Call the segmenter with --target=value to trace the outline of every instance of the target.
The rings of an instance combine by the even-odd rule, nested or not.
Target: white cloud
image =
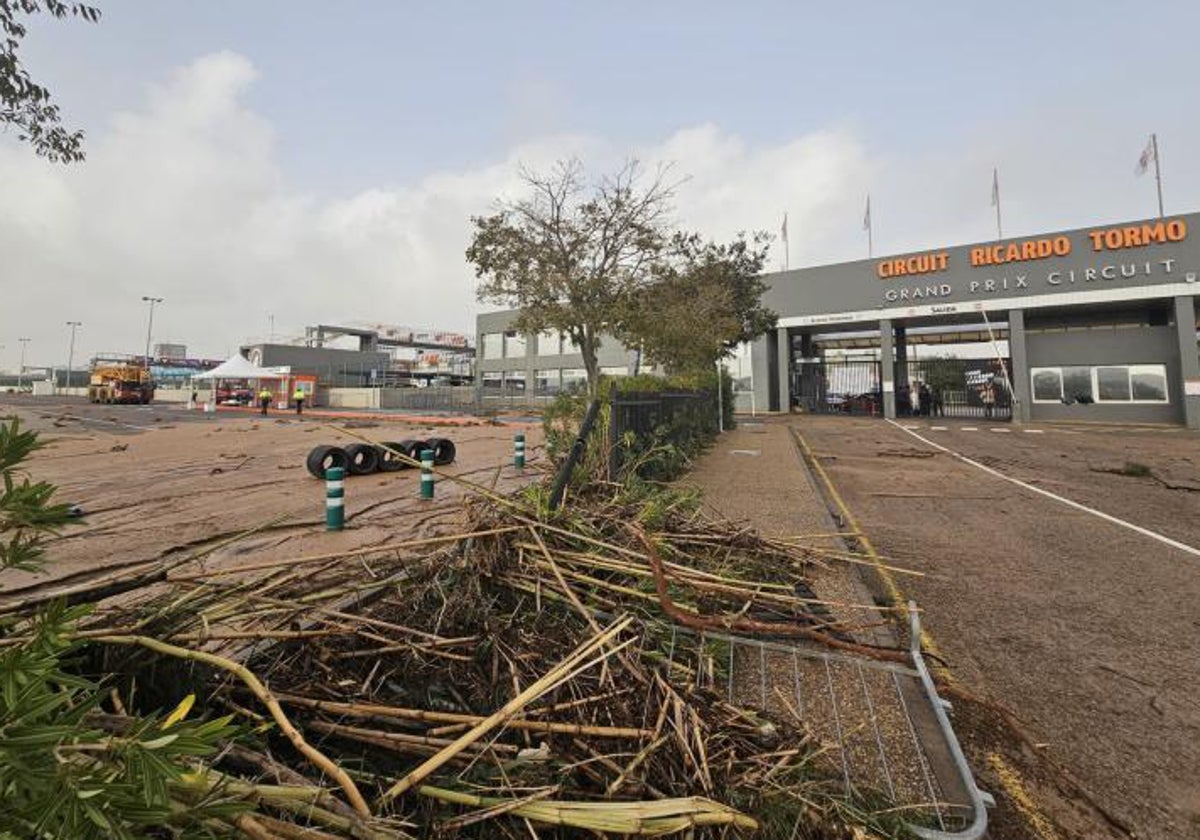
[[[150,89],[141,108],[114,116],[108,131],[89,137],[89,159],[81,167],[54,167],[14,142],[0,144],[0,351],[3,367],[16,366],[19,336],[30,336],[30,364],[60,364],[66,359],[67,319],[83,320],[76,357],[79,361],[96,351],[140,352],[145,332],[145,293],[167,299],[156,313],[155,338],[186,342],[195,354],[224,355],[249,336],[263,336],[271,312],[279,332],[297,331],[305,324],[371,320],[471,331],[476,310],[473,275],[463,256],[470,233],[468,216],[488,211],[496,197],[519,194],[518,164],[542,169],[563,156],[578,155],[599,172],[631,151],[601,137],[554,135],[518,145],[485,166],[431,173],[413,185],[368,185],[356,194],[331,200],[318,198],[287,179],[277,163],[274,128],[243,101],[257,74],[246,58],[227,52],[202,57]],[[1081,107],[1010,116],[1002,132],[981,128],[970,150],[930,149],[920,156],[884,155],[870,148],[862,132],[843,127],[811,132],[772,146],[752,146],[727,126],[691,126],[632,152],[648,163],[675,161],[677,174],[689,176],[679,190],[678,221],[719,239],[754,228],[777,233],[784,210],[789,213],[793,266],[864,257],[863,197],[872,191],[879,253],[987,238],[993,229],[988,201],[992,161],[1001,160],[1009,225],[1014,234],[1147,214],[1152,208],[1152,183],[1133,181],[1130,170],[1140,148],[1139,132],[1107,133],[1100,112]],[[1184,170],[1182,156],[1170,187],[1176,208],[1200,195],[1200,175]],[[1196,117],[1180,113],[1174,126],[1174,149],[1196,140]],[[1049,138],[1043,128],[1050,122],[1059,133]]]

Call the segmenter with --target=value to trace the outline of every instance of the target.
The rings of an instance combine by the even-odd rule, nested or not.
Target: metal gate
[[[844,414],[864,416],[883,416],[881,362],[869,360],[830,360],[810,362],[798,362],[793,367],[791,375],[791,403],[806,412],[824,414]]]
[[[1012,397],[1005,372],[1012,369],[1009,360],[1001,361],[995,358],[970,359],[954,358],[936,358],[909,361],[896,366],[896,410],[898,416],[914,416],[1002,420],[1012,420]]]

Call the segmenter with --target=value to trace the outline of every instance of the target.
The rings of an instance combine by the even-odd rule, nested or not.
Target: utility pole
[[[21,345],[20,365],[18,375],[18,384],[17,389],[19,394],[23,387],[23,375],[25,370],[26,352],[26,348],[31,339],[26,337],[18,338]]]
[[[143,296],[141,301],[149,303],[149,313],[144,356],[147,372],[150,368],[150,348],[154,307],[156,303],[162,303],[164,299],[150,296]]]
[[[66,323],[71,329],[67,370],[65,383],[64,387],[68,390],[71,386],[71,376],[73,368],[73,353],[76,333],[76,329],[82,325],[82,322],[76,321],[67,321]]]

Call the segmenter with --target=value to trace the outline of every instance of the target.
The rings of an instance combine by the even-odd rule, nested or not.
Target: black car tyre
[[[400,459],[390,450],[394,450],[408,456],[408,451],[401,443],[395,442],[386,442],[379,449],[379,471],[384,472],[389,472],[398,471],[410,467],[411,465]]]
[[[374,473],[379,469],[380,457],[380,451],[374,446],[367,444],[352,444],[344,449],[348,460],[348,472],[353,475],[365,475]]]
[[[349,459],[346,451],[339,447],[322,445],[314,448],[307,457],[306,466],[311,475],[320,479],[324,479],[326,470],[333,467],[340,467],[347,470],[349,463]]]
[[[451,440],[443,438],[432,438],[425,441],[425,447],[434,451],[434,464],[440,466],[451,464],[455,460],[456,454],[456,448]]]

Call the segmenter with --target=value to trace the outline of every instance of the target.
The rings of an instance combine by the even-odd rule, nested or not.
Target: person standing
[[[984,408],[986,418],[991,419],[993,416],[995,401],[995,390],[993,381],[989,378],[982,386],[980,395]]]
[[[302,409],[305,398],[305,393],[303,389],[300,385],[297,385],[293,394],[293,399],[295,406],[295,412],[298,416],[302,414]]]
[[[919,416],[922,414],[921,405],[921,391],[922,383],[919,381],[915,381],[910,384],[910,390],[909,392],[911,411],[912,416]]]
[[[260,389],[258,396],[262,416],[267,416],[272,396],[271,391],[264,387]]]

